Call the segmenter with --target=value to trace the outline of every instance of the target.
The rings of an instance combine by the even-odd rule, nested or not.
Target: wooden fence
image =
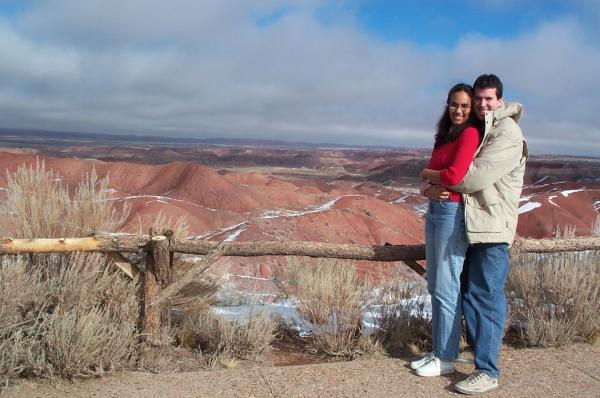
[[[416,261],[425,260],[425,245],[367,245],[337,244],[303,241],[285,241],[223,242],[188,240],[175,238],[169,230],[165,235],[111,235],[101,235],[83,238],[37,239],[24,239],[0,238],[0,255],[14,255],[30,253],[101,252],[106,254],[120,269],[132,278],[136,278],[141,272],[140,325],[149,342],[154,342],[153,336],[158,335],[163,321],[170,311],[169,300],[189,283],[197,279],[209,269],[214,262],[223,256],[299,256],[393,262],[402,261],[420,275],[425,275],[425,269]],[[511,247],[511,255],[522,253],[545,253],[567,251],[600,250],[600,237],[578,237],[557,239],[518,239]],[[173,253],[180,253],[204,255],[203,259],[177,280],[173,280]],[[146,264],[143,271],[132,265],[122,253],[146,254]]]

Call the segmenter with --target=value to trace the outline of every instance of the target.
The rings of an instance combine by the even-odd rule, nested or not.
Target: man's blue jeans
[[[432,305],[432,336],[433,354],[444,361],[453,361],[458,357],[460,339],[461,305],[461,289],[460,278],[467,249],[467,242],[464,221],[464,209],[462,203],[454,202],[449,200],[441,201],[430,200],[425,229],[426,239],[427,283]]]
[[[476,370],[494,378],[498,378],[500,373],[497,365],[504,329],[507,307],[504,287],[509,268],[509,258],[508,245],[504,243],[472,244],[468,249],[464,269],[463,294],[463,309],[467,330],[467,339],[474,351],[474,362]]]

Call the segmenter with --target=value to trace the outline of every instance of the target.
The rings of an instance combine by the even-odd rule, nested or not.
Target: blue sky
[[[472,82],[480,73],[496,73],[505,81],[505,99],[523,102],[526,112],[521,124],[533,152],[600,155],[596,114],[600,99],[600,2],[592,0],[478,0],[451,1],[313,0],[206,1],[170,0],[0,0],[0,78],[4,82],[0,95],[1,127],[35,128],[108,133],[151,134],[204,137],[249,137],[297,141],[430,147],[434,128],[449,86],[461,81]]]

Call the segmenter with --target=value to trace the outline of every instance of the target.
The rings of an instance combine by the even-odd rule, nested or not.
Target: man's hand
[[[431,185],[431,186],[423,191],[423,195],[429,198],[434,200],[441,201],[449,198],[450,194],[450,192],[444,187],[440,185]]]

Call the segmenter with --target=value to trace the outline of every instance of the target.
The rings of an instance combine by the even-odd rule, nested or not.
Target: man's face
[[[485,111],[494,111],[499,108],[502,104],[502,99],[497,98],[496,88],[481,88],[475,89],[474,96],[474,106],[477,117],[481,120],[483,120],[485,116]]]

